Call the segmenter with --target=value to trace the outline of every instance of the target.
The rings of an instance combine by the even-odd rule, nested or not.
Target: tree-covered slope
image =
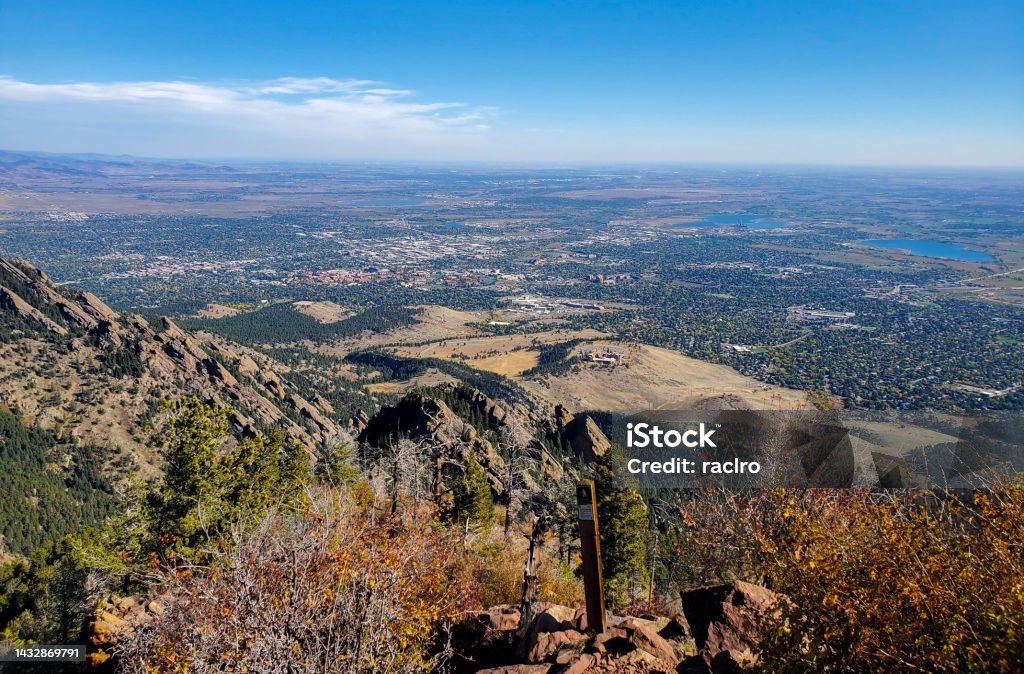
[[[100,452],[95,448],[61,446],[52,432],[25,426],[19,417],[0,406],[0,525],[3,547],[9,553],[28,554],[43,544],[82,527],[100,522],[112,509],[114,502],[113,490],[102,475]]]

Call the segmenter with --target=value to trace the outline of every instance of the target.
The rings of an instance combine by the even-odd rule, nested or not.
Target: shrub
[[[916,671],[943,672],[1017,671],[1024,660],[1024,492],[1018,488],[980,492],[873,492],[857,490],[780,490],[749,495],[715,493],[691,500],[683,509],[684,533],[679,556],[693,555],[719,576],[718,580],[743,577],[787,594],[794,604],[777,622],[768,626],[761,654],[768,669],[775,672]]]
[[[434,648],[445,625],[477,605],[471,567],[459,535],[421,520],[404,527],[394,520],[374,522],[345,495],[337,499],[326,492],[302,515],[271,515],[255,530],[237,532],[233,544],[208,550],[208,564],[167,566],[154,573],[151,591],[169,598],[163,616],[139,627],[119,647],[123,670],[128,673],[266,671],[271,662],[277,672],[424,672],[443,662],[445,650]]]
[[[527,546],[525,537],[493,537],[477,545],[473,552],[475,559],[475,574],[479,587],[481,604],[486,607],[504,604],[518,605],[522,599]],[[538,573],[538,600],[572,607],[581,606],[583,599],[582,581],[574,575],[571,568],[556,557],[557,549],[551,540],[537,550],[539,556]]]

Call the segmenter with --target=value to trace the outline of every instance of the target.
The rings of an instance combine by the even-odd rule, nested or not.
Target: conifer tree
[[[632,594],[648,587],[649,579],[647,560],[648,517],[646,503],[637,491],[615,483],[612,471],[612,454],[622,449],[613,446],[605,456],[599,458],[595,467],[595,486],[597,499],[603,575],[606,581],[606,592],[613,605],[618,607],[624,605]]]
[[[281,482],[280,489],[284,498],[291,501],[301,496],[305,487],[311,482],[311,465],[310,456],[305,446],[296,440],[293,439],[284,443],[280,456],[280,466]]]
[[[216,514],[212,511],[219,505],[222,477],[217,456],[218,449],[228,430],[227,409],[219,406],[205,404],[194,397],[170,405],[172,415],[164,432],[165,472],[163,483],[153,500],[154,518],[158,528],[154,533],[174,535],[189,540]]]
[[[461,479],[457,482],[453,490],[454,503],[451,516],[457,521],[468,521],[485,527],[490,524],[494,515],[490,484],[484,471],[477,459],[474,452],[468,450],[467,455],[465,473]]]
[[[343,443],[330,441],[324,443],[318,451],[315,464],[313,469],[314,475],[320,482],[332,485],[340,485],[352,483],[359,478],[360,472],[352,463],[355,457],[355,447],[350,443]]]

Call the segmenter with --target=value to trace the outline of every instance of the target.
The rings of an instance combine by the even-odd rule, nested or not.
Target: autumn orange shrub
[[[124,671],[132,673],[209,672],[416,672],[428,670],[445,656],[437,647],[444,626],[477,606],[475,584],[462,540],[456,533],[432,525],[426,515],[399,523],[392,518],[373,518],[343,497],[295,515],[277,514],[267,518],[255,531],[239,532],[232,543],[209,550],[206,563],[155,569],[150,582],[154,592],[165,598],[166,609],[160,618],[140,627],[119,646]]]
[[[679,542],[679,554],[703,562],[704,582],[743,577],[789,595],[793,606],[775,624],[767,625],[761,658],[769,672],[881,672],[1019,672],[1024,667],[1024,494],[1018,488],[979,492],[873,492],[857,490],[781,490],[753,494],[710,493],[691,500],[682,509],[684,533]]]
[[[473,550],[475,561],[475,575],[479,581],[481,602],[486,606],[505,604],[519,604],[522,598],[527,547],[524,536],[514,536],[507,540],[499,534],[492,532],[489,537],[476,543]],[[582,605],[583,600],[582,582],[565,563],[556,558],[553,541],[548,541],[538,549],[538,600],[573,607]]]

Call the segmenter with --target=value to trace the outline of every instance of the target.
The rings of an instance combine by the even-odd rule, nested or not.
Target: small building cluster
[[[787,309],[790,320],[797,320],[809,322],[846,322],[855,316],[855,312],[818,309],[802,306],[792,306]]]
[[[582,354],[585,361],[593,363],[616,365],[621,364],[623,360],[624,354],[619,351],[611,349],[603,349],[599,350],[592,350],[586,351]]]

